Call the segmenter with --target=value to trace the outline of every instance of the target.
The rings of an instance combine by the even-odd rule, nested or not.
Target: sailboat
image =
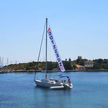
[[[71,89],[73,86],[69,77],[70,76],[65,76],[61,74],[57,76],[59,76],[61,78],[66,77],[67,80],[57,80],[53,78],[49,79],[48,80],[47,73],[48,73],[47,66],[47,33],[49,36],[49,38],[51,42],[52,46],[54,50],[54,54],[55,53],[58,64],[61,71],[64,72],[65,70],[65,68],[64,67],[61,59],[58,52],[55,41],[54,40],[54,36],[53,38],[52,32],[50,26],[48,29],[48,18],[46,18],[46,22],[45,27],[46,25],[45,29],[46,27],[46,49],[45,47],[46,51],[46,54],[45,52],[46,58],[46,65],[45,74],[45,78],[43,79],[36,79],[36,74],[35,72],[35,76],[34,80],[36,84],[36,86],[44,88],[55,89]],[[39,55],[38,57],[38,62],[39,60]],[[39,50],[39,54],[40,56],[40,52]]]

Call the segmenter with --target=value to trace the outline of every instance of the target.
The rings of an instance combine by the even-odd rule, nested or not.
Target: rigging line
[[[44,24],[44,29],[43,30],[42,37],[40,45],[40,47],[38,55],[37,63],[36,66],[37,64],[37,69],[35,69],[38,70],[38,63],[40,58],[41,48],[42,50],[42,45],[44,37],[45,31],[45,25],[47,24]],[[34,81],[36,77],[36,71],[35,72]]]
[[[37,61],[39,61],[41,51],[42,47],[42,45],[44,37],[45,29],[45,24],[44,26],[44,30],[43,31],[41,43],[39,51],[38,57]]]

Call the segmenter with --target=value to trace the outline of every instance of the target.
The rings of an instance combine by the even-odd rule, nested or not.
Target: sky
[[[6,63],[6,59],[8,58],[9,59],[9,63],[37,61],[38,52],[39,48],[46,17],[48,18],[48,23],[50,26],[52,30],[54,38],[56,42],[60,55],[63,60],[67,58],[71,58],[73,60],[77,58],[77,56],[81,56],[84,58],[89,59],[108,58],[108,49],[107,51],[108,45],[108,0],[0,0],[0,56],[4,58],[4,62]],[[55,55],[54,55],[50,41],[48,39],[48,59],[51,60],[56,61]],[[45,44],[43,43],[41,60],[44,60],[45,55],[44,50],[44,46]]]

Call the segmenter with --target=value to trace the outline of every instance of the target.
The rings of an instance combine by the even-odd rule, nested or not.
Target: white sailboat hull
[[[41,79],[43,80],[35,80],[36,85],[43,88],[56,89],[71,89],[72,88],[72,84],[70,85],[66,83],[66,84],[60,82],[56,82],[54,79],[53,81],[49,80]]]

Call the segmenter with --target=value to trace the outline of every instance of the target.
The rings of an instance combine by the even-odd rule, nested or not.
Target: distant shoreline
[[[28,70],[23,70],[13,71],[9,71],[5,70],[7,71],[0,71],[0,74],[5,73],[19,73],[24,72],[28,73],[41,72],[42,72],[43,74],[44,70],[42,71]],[[94,69],[92,70],[88,70],[82,71],[68,70],[64,72],[108,72],[108,69],[104,70]],[[48,70],[49,74],[51,71],[52,73],[55,72],[61,72],[58,70]]]

